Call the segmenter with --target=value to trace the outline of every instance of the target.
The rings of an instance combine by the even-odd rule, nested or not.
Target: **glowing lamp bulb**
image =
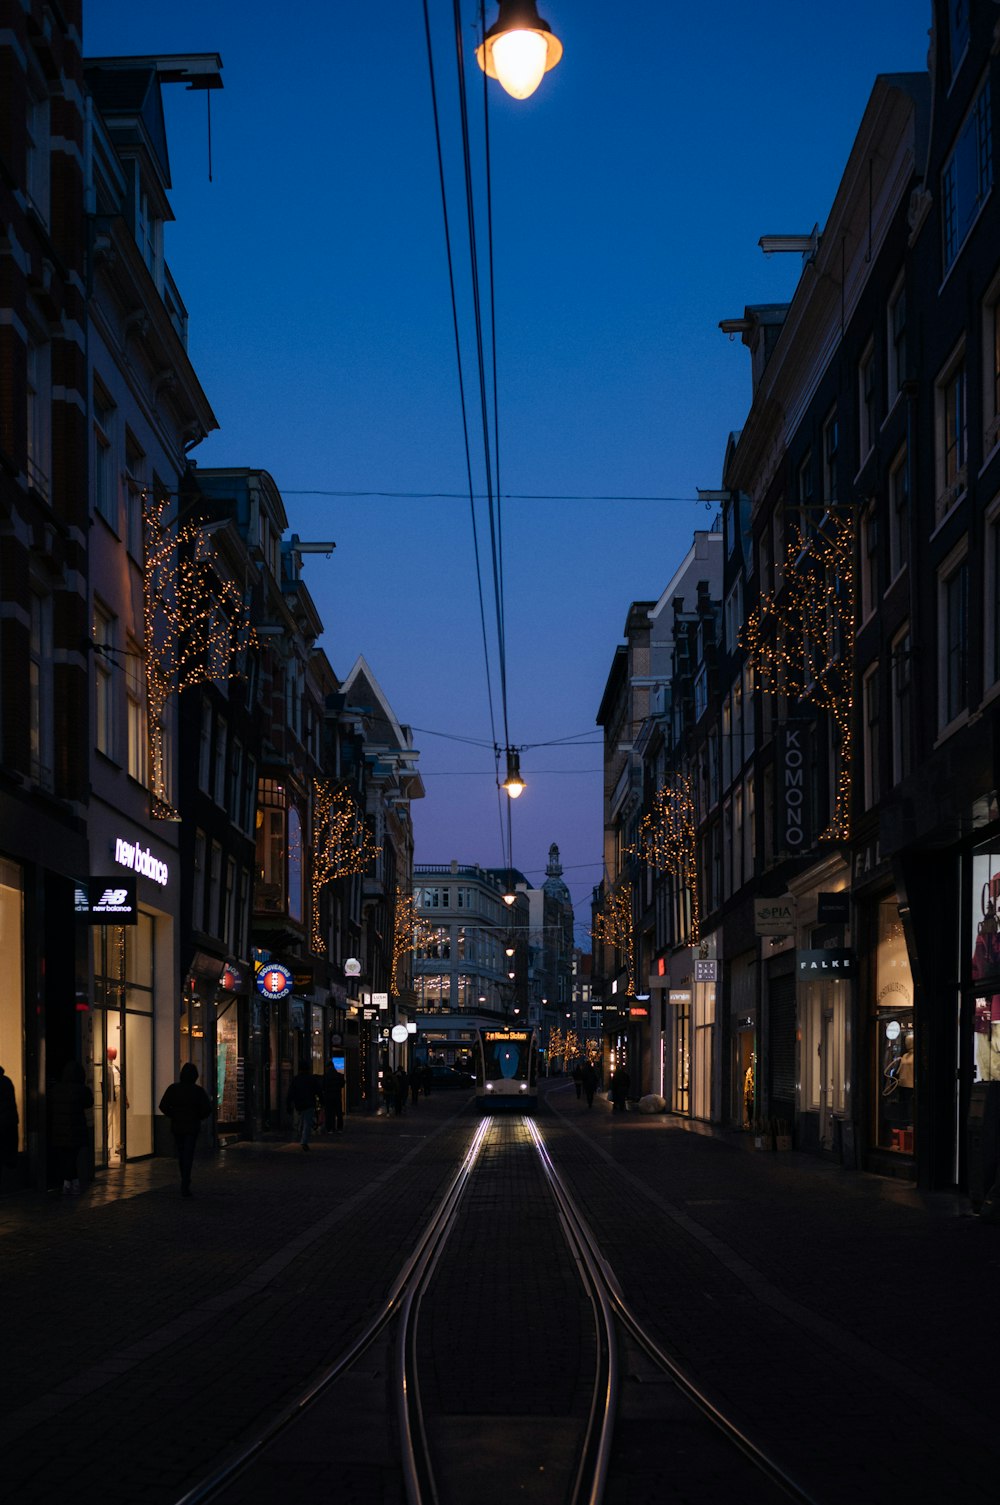
[[[535,31],[517,30],[496,38],[493,44],[492,55],[497,78],[504,90],[515,99],[525,99],[535,92],[546,70],[548,46],[545,36]]]

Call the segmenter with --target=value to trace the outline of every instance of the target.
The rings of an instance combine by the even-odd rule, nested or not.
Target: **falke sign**
[[[856,961],[854,952],[849,949],[822,948],[797,951],[796,956],[797,974],[800,980],[816,980],[823,979],[838,980],[853,979],[856,975]]]

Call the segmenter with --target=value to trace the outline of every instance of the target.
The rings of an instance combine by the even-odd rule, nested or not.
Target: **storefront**
[[[756,1017],[756,990],[758,963],[756,955],[751,951],[734,958],[729,965],[727,975],[727,989],[729,1004],[729,1031],[731,1058],[729,1093],[728,1123],[735,1128],[749,1130],[754,1125],[757,1060]]]
[[[24,1007],[24,877],[21,865],[0,856],[0,951],[3,955],[6,975],[15,985],[6,985],[0,998],[0,1065],[13,1089],[18,1115],[18,1155],[25,1151],[27,1130]],[[15,1167],[0,1165],[0,1177]]]

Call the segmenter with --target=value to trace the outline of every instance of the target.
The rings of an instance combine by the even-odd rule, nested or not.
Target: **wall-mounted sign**
[[[405,1024],[397,1024],[392,1027],[391,1033],[391,1037],[394,1042],[398,1044],[404,1043],[408,1038],[408,1031]]]
[[[379,1009],[387,1009],[389,1005],[389,1000],[388,993],[380,992],[376,992],[371,995],[372,1005]]]
[[[406,1027],[408,1034],[417,1034],[417,1024],[413,1020],[407,1023]]]
[[[797,974],[801,980],[826,979],[850,979],[856,975],[855,953],[851,949],[821,948],[820,949],[800,950],[796,953]]]
[[[819,892],[817,896],[817,924],[848,924],[850,916],[850,891],[846,889],[839,891]]]
[[[756,935],[782,935],[791,933],[795,928],[797,909],[797,901],[790,894],[779,898],[767,899],[757,899],[754,904],[754,927]]]
[[[671,1005],[681,1007],[690,1005],[692,995],[689,989],[670,989],[668,993],[668,1000]]]
[[[292,990],[293,978],[291,971],[280,963],[268,962],[259,969],[256,980],[257,989],[260,994],[271,999],[279,999],[284,997]]]
[[[346,977],[357,977],[361,975],[361,965],[360,961],[354,958],[348,958],[344,963],[344,972]]]
[[[218,984],[219,988],[224,992],[241,993],[246,991],[246,980],[243,968],[228,962],[224,965]]]
[[[114,861],[119,865],[151,879],[165,888],[168,882],[169,872],[167,864],[154,857],[149,847],[143,849],[140,841],[130,842],[121,837],[115,839],[114,852]]]
[[[649,1015],[649,1009],[645,1006],[638,1005],[629,1007],[629,1014],[630,1018],[639,1019],[648,1019]]]
[[[123,878],[117,875],[109,878],[92,878],[76,883],[74,887],[74,906],[77,917],[91,924],[137,925],[138,911],[136,892],[137,887],[135,878]]]
[[[777,767],[778,848],[795,854],[805,850],[810,846],[810,825],[808,809],[806,772],[809,726],[806,721],[787,721],[779,728]]]
[[[694,959],[694,982],[718,982],[718,959]]]

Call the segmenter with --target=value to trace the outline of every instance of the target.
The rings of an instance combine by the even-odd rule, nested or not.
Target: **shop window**
[[[875,1002],[873,1029],[873,1127],[875,1144],[878,1148],[904,1154],[913,1154],[915,1075],[915,1026],[913,1004],[913,983],[905,937],[897,903],[893,896],[879,902],[876,913]]]
[[[96,927],[93,934],[95,1003],[93,1022],[93,1090],[95,1102],[95,1157],[98,1164],[109,1165],[153,1153],[152,1019],[154,999],[155,924],[153,917],[141,910],[136,927]]]
[[[22,980],[24,976],[23,936],[24,922],[24,897],[22,869],[19,865],[0,857],[0,935],[3,939],[5,965],[10,984],[0,996],[0,1064],[13,1087],[18,1113],[17,1149],[24,1149],[27,1129],[26,1120],[24,1084],[24,1037]]]
[[[974,1081],[1000,1082],[1000,850],[986,850],[974,854],[972,861],[972,975],[975,992],[974,1027]]]

